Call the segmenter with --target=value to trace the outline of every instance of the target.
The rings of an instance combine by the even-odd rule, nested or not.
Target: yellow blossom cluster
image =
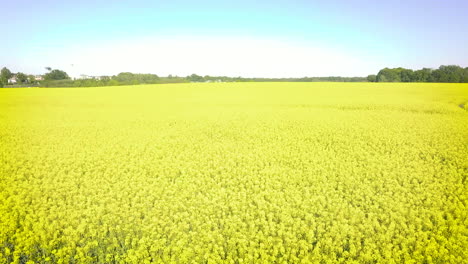
[[[302,83],[212,83],[69,89],[0,89],[0,263],[344,263],[464,263],[468,258],[468,111],[468,84]]]

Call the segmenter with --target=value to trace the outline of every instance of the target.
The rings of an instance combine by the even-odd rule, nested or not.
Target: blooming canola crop
[[[467,192],[468,161],[468,112],[468,84],[340,83],[194,83],[119,87],[50,89],[0,89],[0,263],[462,263],[468,259]]]

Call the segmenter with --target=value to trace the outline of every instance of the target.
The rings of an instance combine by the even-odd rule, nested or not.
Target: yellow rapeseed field
[[[92,88],[42,89],[0,89],[0,263],[465,263],[468,258],[468,84],[338,83],[214,83],[210,84],[179,84]]]

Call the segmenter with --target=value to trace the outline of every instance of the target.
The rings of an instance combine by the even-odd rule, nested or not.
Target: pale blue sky
[[[468,68],[468,1],[463,0],[353,1],[271,1],[186,1],[182,0],[164,1],[135,0],[131,1],[105,1],[101,0],[57,1],[18,0],[2,2],[1,22],[3,31],[3,39],[0,43],[0,66],[7,66],[14,72],[43,73],[45,66],[63,69],[75,76],[80,74],[99,75],[109,75],[124,71],[155,73],[161,75],[173,74],[184,76],[193,73],[215,75],[273,77],[332,76],[363,76],[374,73],[383,67],[434,68],[442,64],[456,64]]]

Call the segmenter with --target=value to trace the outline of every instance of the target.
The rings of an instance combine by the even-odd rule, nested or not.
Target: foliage
[[[36,77],[33,75],[28,75],[27,78],[28,82],[32,84],[36,83]]]
[[[54,69],[44,75],[44,79],[47,81],[54,80],[63,80],[70,79],[67,73],[61,70],[55,69]]]
[[[8,84],[8,78],[9,80],[12,76],[12,74],[11,72],[8,68],[4,67],[3,67],[0,72],[0,84],[4,84],[4,85]]]
[[[401,67],[392,69],[388,68],[381,69],[377,75],[370,75],[366,77],[342,77],[338,76],[322,77],[282,78],[250,78],[238,77],[199,75],[195,74],[185,77],[181,77],[170,75],[166,77],[160,77],[155,74],[138,74],[127,72],[122,72],[115,76],[104,76],[97,78],[71,80],[65,72],[58,70],[53,70],[49,67],[45,68],[50,72],[45,75],[45,81],[40,82],[41,87],[88,87],[115,86],[145,84],[181,83],[192,82],[443,82],[468,83],[468,68],[464,68],[454,65],[442,66],[435,70],[427,68],[415,71]],[[0,80],[0,87],[7,82],[8,78],[3,76],[12,76],[8,69],[3,68]],[[29,83],[34,84],[37,80],[30,74]]]
[[[413,75],[413,81],[416,82],[431,82],[432,80],[432,72],[433,70],[429,68],[423,68],[423,69],[415,71]]]
[[[437,70],[433,71],[432,76],[434,81],[436,82],[440,82],[457,83],[462,82],[465,72],[465,70],[459,66],[453,65],[444,66],[442,65]]]
[[[467,152],[468,115],[464,106],[468,101],[468,86],[464,84],[306,83],[190,83],[184,84],[113,88],[111,92],[107,89],[2,89],[0,95],[0,263],[463,263],[467,258]]]
[[[338,76],[322,77],[314,77],[292,78],[250,78],[238,77],[216,76],[206,76],[202,77],[197,75],[196,74],[194,78],[193,75],[187,77],[188,81],[197,80],[193,82],[217,81],[226,82],[366,82],[368,78],[360,77],[342,77]]]
[[[112,79],[114,79],[123,84],[149,84],[156,83],[159,81],[159,77],[157,75],[153,74],[136,74],[128,72],[122,72],[124,73],[120,73]]]
[[[378,72],[376,79],[379,82],[401,82],[401,74],[400,74],[403,69],[404,68],[397,68],[393,69],[385,68],[381,70]]]
[[[187,76],[187,79],[192,82],[205,82],[205,78],[196,74],[191,74],[193,75]],[[209,77],[208,75],[207,77]]]
[[[399,68],[392,68],[394,69],[385,68],[379,71],[376,78],[377,82],[428,82],[451,83],[468,83],[468,68],[463,69],[459,66],[454,65],[450,65],[446,66],[443,65],[438,68],[440,69],[433,70],[428,68],[424,68],[420,70],[414,71],[409,69]]]
[[[17,83],[20,84],[26,83],[28,80],[28,76],[26,74],[19,72],[16,75]]]
[[[377,76],[375,75],[368,75],[367,80],[369,82],[376,82],[377,80]]]
[[[97,79],[85,79],[69,80],[53,81],[49,81],[41,82],[41,87],[91,87],[114,86],[119,86],[131,84],[144,84],[139,81],[134,79],[132,80],[121,82],[116,79],[117,78],[104,78],[99,80]],[[183,78],[174,78],[170,79],[162,77],[158,79],[157,83],[179,83],[188,82]]]

